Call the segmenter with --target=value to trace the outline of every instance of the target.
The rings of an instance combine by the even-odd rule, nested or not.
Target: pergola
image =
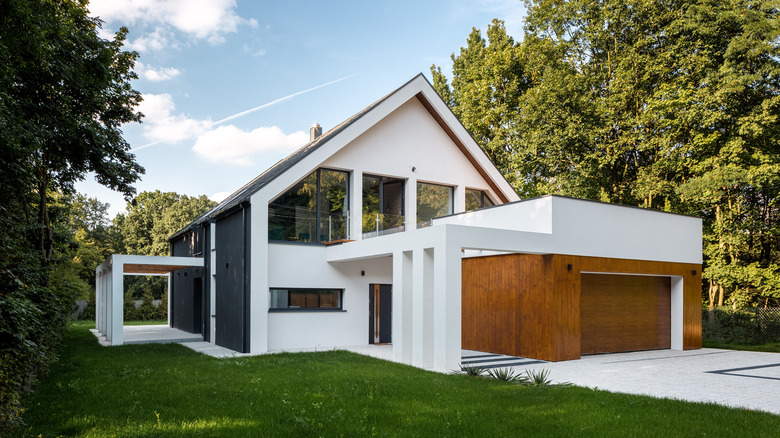
[[[165,275],[169,277],[169,290],[170,288],[170,273],[181,268],[192,267],[204,267],[203,257],[144,256],[138,255],[120,255],[114,254],[96,268],[96,328],[100,335],[105,337],[106,341],[111,345],[123,345],[123,275]],[[170,306],[170,294],[169,301],[166,305]]]

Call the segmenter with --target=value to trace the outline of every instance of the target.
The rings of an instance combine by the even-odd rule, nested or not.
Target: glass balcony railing
[[[402,215],[373,213],[368,213],[363,215],[363,238],[375,237],[405,231],[405,217]]]
[[[324,243],[347,239],[350,235],[350,223],[348,214],[327,214],[321,213],[318,220],[317,215],[313,212],[301,209],[286,211],[277,208],[269,210],[269,241],[276,241],[315,242]]]

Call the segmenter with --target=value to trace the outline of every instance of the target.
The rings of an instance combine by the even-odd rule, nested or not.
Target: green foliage
[[[751,2],[612,0],[531,1],[527,2],[528,14],[522,44],[511,41],[499,20],[488,26],[486,41],[475,28],[467,38],[467,45],[453,58],[453,78],[449,85],[437,66],[432,68],[434,86],[522,197],[552,193],[698,215],[704,219],[704,278],[710,286],[706,299],[711,306],[730,303],[734,306],[778,304],[780,242],[780,19],[777,2]]]
[[[717,307],[710,310],[703,311],[702,322],[702,336],[704,340],[719,343],[753,345],[771,342],[780,342],[780,309],[743,308],[734,310],[726,307]]]
[[[144,170],[136,162],[121,134],[121,124],[140,120],[141,115],[133,110],[141,99],[140,94],[131,88],[130,81],[136,77],[132,70],[137,53],[121,51],[127,30],[122,28],[110,41],[98,36],[99,20],[87,16],[86,2],[66,0],[9,0],[0,3],[0,435],[4,435],[17,420],[22,410],[19,400],[45,372],[52,361],[75,296],[87,296],[91,280],[84,261],[95,258],[80,241],[89,239],[87,225],[71,226],[69,197],[75,183],[91,172],[99,183],[130,196],[134,191],[132,185]]]
[[[193,197],[172,192],[158,192],[142,192],[127,205],[127,212],[118,216],[115,220],[115,227],[121,232],[124,252],[131,254],[146,255],[170,255],[168,239],[171,235],[216,205],[204,195]]]

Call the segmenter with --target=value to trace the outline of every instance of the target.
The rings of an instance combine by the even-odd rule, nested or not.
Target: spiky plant
[[[460,365],[460,371],[456,373],[477,377],[483,376],[487,370],[483,367],[477,366]]]
[[[524,379],[527,384],[531,386],[549,386],[553,383],[549,378],[550,371],[546,369],[542,369],[540,370],[526,370],[525,373]]]
[[[488,375],[493,378],[507,382],[514,383],[522,383],[524,376],[519,375],[514,372],[512,368],[496,368],[488,370]]]

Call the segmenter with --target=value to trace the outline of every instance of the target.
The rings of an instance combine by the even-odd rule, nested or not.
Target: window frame
[[[351,237],[350,227],[351,205],[351,184],[352,172],[345,170],[323,167],[319,167],[291,185],[268,202],[269,212],[272,204],[285,195],[294,187],[314,174],[315,176],[315,195],[314,222],[316,225],[315,239],[311,241],[302,241],[279,239],[272,239],[270,231],[271,221],[268,219],[268,242],[287,244],[310,245],[324,245],[326,241],[321,240],[322,203],[321,176],[322,171],[337,172],[345,175],[345,186],[344,203],[347,214],[345,221],[346,231],[345,229],[346,239]]]
[[[416,216],[415,221],[417,229],[422,228],[431,227],[433,218],[447,216],[455,213],[455,186],[445,184],[422,181],[419,180],[416,182],[415,193]],[[420,198],[419,200],[420,185],[425,185],[442,187],[447,188],[450,190],[449,212],[445,214],[428,219],[427,223],[420,221]]]
[[[483,189],[478,189],[466,187],[466,197],[468,200],[469,192],[478,192],[480,195],[480,206],[477,208],[469,210],[470,209],[465,209],[465,211],[474,211],[485,208],[491,207],[496,205],[494,201],[490,197],[487,191]],[[486,205],[485,200],[489,201],[491,205]]]
[[[294,287],[290,288],[282,287],[270,287],[268,296],[269,304],[268,313],[304,312],[345,312],[343,299],[345,290],[342,288],[308,288]],[[317,291],[321,296],[323,291],[331,292],[336,291],[338,294],[339,307],[289,307],[284,308],[280,307],[271,307],[272,301],[272,295],[274,291]],[[288,296],[288,306],[290,301]]]

